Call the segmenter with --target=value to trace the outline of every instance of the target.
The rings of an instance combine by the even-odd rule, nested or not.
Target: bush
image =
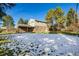
[[[0,29],[0,33],[4,30]]]
[[[48,34],[55,34],[59,33],[63,34],[74,35],[79,35],[79,32],[72,32],[60,31],[53,31]]]

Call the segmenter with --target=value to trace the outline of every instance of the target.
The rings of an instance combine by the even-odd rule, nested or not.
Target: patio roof
[[[26,24],[25,24],[18,24],[17,28],[18,27],[34,27]]]

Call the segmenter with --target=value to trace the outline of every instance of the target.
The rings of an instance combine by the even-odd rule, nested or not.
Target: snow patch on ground
[[[77,44],[76,40],[73,39],[66,36],[62,34],[58,34],[60,35],[66,39],[68,43],[68,44],[73,45],[77,45]]]
[[[44,38],[43,40],[48,43],[50,43],[54,44],[55,42],[56,41],[48,38]]]

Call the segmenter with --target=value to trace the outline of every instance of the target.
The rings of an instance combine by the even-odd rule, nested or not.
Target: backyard
[[[9,38],[5,40],[10,40],[6,42],[6,41],[5,42],[7,43],[4,43],[0,44],[1,45],[0,48],[0,55],[7,56],[47,56],[45,55],[54,56],[74,56],[72,55],[77,56],[79,56],[79,46],[78,48],[79,44],[78,45],[79,41],[79,37],[78,36],[74,36],[61,34],[37,34],[28,33],[24,33],[20,34],[16,34],[2,35],[0,36],[5,36]]]
[[[61,3],[57,4],[53,4],[47,3],[48,4],[39,3],[35,4],[34,2],[34,4],[30,3],[26,4],[28,3],[23,4],[19,3],[0,3],[0,56],[79,56],[79,22],[78,7],[78,3],[62,4]],[[58,7],[59,6],[61,7]]]

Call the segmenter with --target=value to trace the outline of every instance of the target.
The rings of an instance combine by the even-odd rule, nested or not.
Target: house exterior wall
[[[38,26],[34,28],[33,32],[49,32],[48,28],[43,26]]]

